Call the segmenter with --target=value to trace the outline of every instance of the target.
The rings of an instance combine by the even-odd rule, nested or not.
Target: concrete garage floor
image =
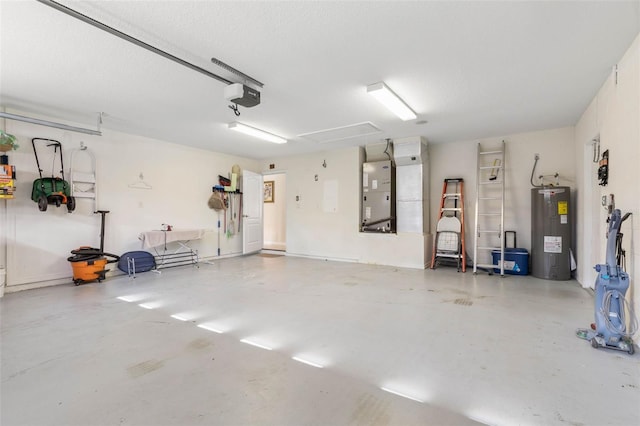
[[[218,260],[213,264],[164,270],[162,274],[144,273],[133,279],[123,276],[77,287],[67,285],[9,294],[2,299],[2,366],[1,425],[349,425],[461,425],[482,423],[496,425],[640,425],[640,356],[591,348],[588,342],[574,337],[575,328],[586,327],[593,319],[593,297],[575,282],[550,282],[528,277],[504,277],[455,273],[455,269],[415,270],[277,256],[252,256]]]

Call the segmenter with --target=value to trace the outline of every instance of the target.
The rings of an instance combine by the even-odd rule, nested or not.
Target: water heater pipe
[[[533,179],[537,163],[539,159],[539,154],[535,154],[535,159],[531,174],[530,181],[531,185],[534,187],[541,187],[544,185],[536,185],[533,183]]]

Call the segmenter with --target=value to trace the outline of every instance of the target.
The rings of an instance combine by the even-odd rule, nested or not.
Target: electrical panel
[[[390,160],[386,161],[381,161],[364,163],[362,171],[362,214],[361,231],[368,232],[392,233],[396,232],[395,185],[395,168]]]

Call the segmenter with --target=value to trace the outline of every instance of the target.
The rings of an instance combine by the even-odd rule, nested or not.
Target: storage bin
[[[529,255],[527,250],[523,248],[505,248],[504,257],[504,270],[505,274],[518,275],[528,275],[529,269]],[[500,257],[500,250],[493,250],[492,255],[493,265],[499,265]],[[494,269],[494,273],[500,273],[500,269]]]

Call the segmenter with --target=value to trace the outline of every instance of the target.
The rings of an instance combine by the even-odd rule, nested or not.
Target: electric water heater
[[[531,237],[532,244],[531,253],[531,272],[534,277],[551,280],[569,280],[571,276],[571,230],[570,187],[557,186],[559,187],[536,187],[531,190],[531,206],[532,210]]]

